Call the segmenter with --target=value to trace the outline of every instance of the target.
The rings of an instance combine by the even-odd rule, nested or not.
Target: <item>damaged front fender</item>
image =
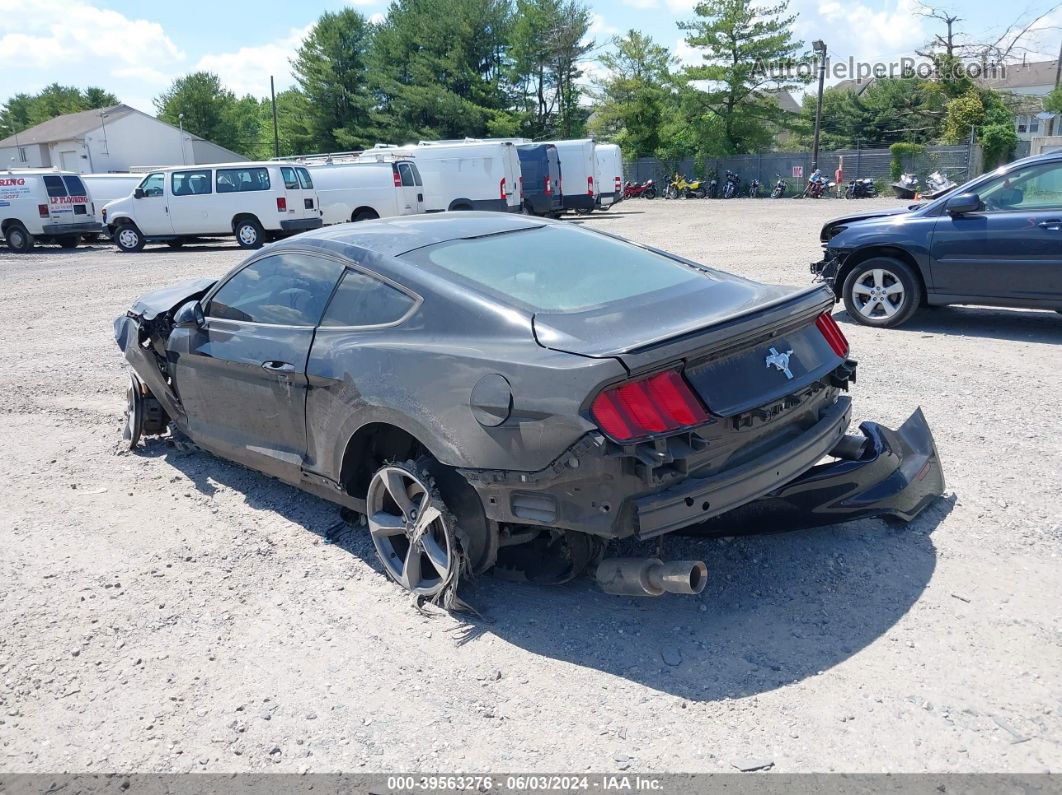
[[[759,499],[695,526],[679,531],[683,535],[730,535],[742,533],[777,532],[828,525],[861,518],[889,516],[909,522],[944,492],[945,482],[934,439],[921,409],[917,409],[897,431],[873,422],[862,422],[860,429],[866,440],[858,457],[853,460],[840,460],[817,465],[792,481]]]

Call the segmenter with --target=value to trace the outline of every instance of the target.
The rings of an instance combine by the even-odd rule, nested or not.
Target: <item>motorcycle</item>
[[[779,175],[777,180],[772,189],[771,196],[772,199],[777,199],[784,196],[788,189],[788,183]]]
[[[943,175],[939,171],[935,171],[928,176],[926,189],[922,194],[925,199],[936,199],[955,188],[957,186],[955,182]]]
[[[761,186],[759,180],[754,178],[751,182],[749,186],[748,195],[751,198],[759,198],[760,194],[760,188]]]
[[[895,183],[892,184],[892,188],[897,198],[910,200],[913,199],[918,191],[918,179],[912,174],[902,174],[900,179]]]
[[[844,194],[846,199],[863,198],[873,198],[877,196],[877,188],[875,180],[871,178],[862,178],[860,179],[852,179],[847,186]]]
[[[726,183],[723,188],[722,199],[729,199],[735,197],[737,194],[740,181],[740,177],[732,171],[726,170]]]
[[[803,191],[793,197],[797,199],[806,198],[821,198],[829,188],[834,187],[834,183],[828,181],[818,168],[810,176],[807,184]]]
[[[688,181],[684,175],[678,175],[669,185],[664,197],[669,199],[680,198],[705,198],[706,194],[702,181],[698,180],[692,181]]]
[[[707,192],[707,198],[714,199],[718,197],[718,181],[717,177],[713,176],[708,183]]]
[[[656,188],[653,180],[651,179],[640,185],[629,181],[624,185],[623,199],[640,198],[652,199],[656,197]]]

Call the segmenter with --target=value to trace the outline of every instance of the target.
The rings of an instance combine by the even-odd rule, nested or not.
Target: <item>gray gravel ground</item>
[[[1034,771],[1062,769],[1062,579],[1059,575],[1062,480],[1062,316],[965,307],[922,312],[903,330],[873,331],[841,320],[860,363],[855,415],[896,425],[921,404],[934,430],[948,480],[947,495],[907,528],[870,520],[808,532],[714,541],[670,540],[667,555],[706,559],[711,584],[701,597],[640,600],[604,596],[586,579],[561,588],[530,588],[482,578],[464,593],[491,621],[421,616],[381,573],[366,538],[348,531],[329,539],[338,517],[334,506],[204,454],[182,453],[156,441],[129,455],[117,449],[126,370],[111,337],[111,322],[139,294],[182,278],[221,273],[244,256],[232,243],[123,255],[104,245],[69,253],[51,247],[27,256],[0,255],[0,480],[0,771],[203,771],[564,770],[729,771],[750,759],[773,762],[775,771]],[[585,222],[765,281],[805,284],[821,221],[853,206],[839,201],[641,201],[629,202]]]

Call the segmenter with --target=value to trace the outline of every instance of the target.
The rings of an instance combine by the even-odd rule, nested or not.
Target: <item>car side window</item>
[[[57,175],[46,175],[43,179],[49,197],[58,198],[67,196],[67,190],[61,177]]]
[[[288,167],[281,167],[281,173],[283,178],[285,189],[289,190],[298,189],[299,187],[299,183],[294,168]]]
[[[146,197],[158,197],[163,195],[164,189],[164,174],[160,172],[156,172],[148,175],[139,186]]]
[[[210,170],[197,170],[193,171],[173,172],[171,176],[171,191],[173,196],[182,196],[208,194],[212,192]]]
[[[986,213],[1001,212],[1012,212],[1049,211],[1062,210],[1062,163],[1053,163],[1027,167],[999,178],[979,191]]]
[[[216,170],[216,185],[218,193],[225,193],[270,190],[270,181],[268,169],[263,167],[243,168],[220,169]]]
[[[300,185],[304,189],[312,189],[314,186],[310,175],[307,169],[300,167],[296,169]]]
[[[317,326],[326,303],[344,269],[342,264],[330,259],[294,252],[268,256],[253,262],[235,274],[214,294],[205,310],[206,317],[211,318],[277,325],[302,326]]]
[[[416,298],[380,280],[357,271],[347,270],[328,307],[321,322],[322,327],[355,327],[374,326],[394,323],[402,319],[416,303]]]

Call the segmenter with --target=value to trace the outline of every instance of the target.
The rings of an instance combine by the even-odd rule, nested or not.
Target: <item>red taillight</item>
[[[402,187],[401,176],[397,166],[393,166],[393,179],[395,187]]]
[[[587,193],[588,195],[593,196],[594,194],[594,182],[592,176],[588,176],[587,184],[588,182]]]
[[[615,179],[615,184],[614,186],[617,193],[621,192],[622,188],[622,180],[618,175]]]
[[[828,312],[820,315],[816,320],[816,324],[822,334],[829,344],[834,353],[843,358],[846,358],[849,352],[849,344],[833,317]]]
[[[278,212],[286,212],[286,197],[276,197],[276,203]]]
[[[47,204],[39,204],[38,207],[39,216],[42,218],[49,218],[49,208]]]
[[[550,177],[546,175],[545,182],[545,195],[552,195],[552,190]]]
[[[506,197],[506,178],[502,177],[499,184],[500,192],[500,198],[505,201]]]
[[[708,414],[679,372],[672,370],[605,390],[596,397],[591,406],[591,413],[601,429],[617,441],[628,441],[655,433],[673,431],[701,424],[709,420]]]

